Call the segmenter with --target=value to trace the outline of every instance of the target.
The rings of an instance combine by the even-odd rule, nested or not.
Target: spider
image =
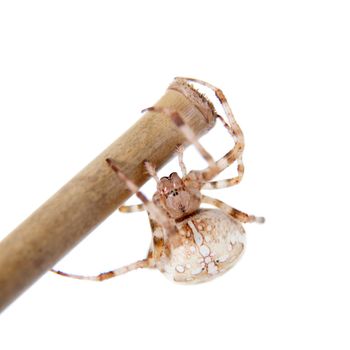
[[[222,274],[231,268],[239,259],[245,249],[245,233],[242,223],[263,223],[266,219],[250,215],[231,207],[218,199],[212,198],[201,193],[201,189],[215,189],[229,187],[237,184],[241,181],[244,171],[242,156],[244,145],[244,139],[242,131],[236,121],[225,96],[221,90],[210,84],[197,79],[187,78],[177,78],[187,82],[194,82],[213,90],[223,107],[228,123],[220,115],[215,115],[223,124],[234,140],[234,147],[216,162],[200,143],[190,127],[185,122],[180,114],[172,108],[152,107],[145,110],[162,113],[170,118],[181,131],[189,143],[193,144],[200,154],[208,164],[205,169],[187,172],[183,159],[184,146],[179,146],[177,150],[179,164],[182,174],[181,178],[175,171],[166,177],[159,178],[153,165],[149,161],[144,162],[145,167],[150,176],[156,181],[157,189],[151,201],[146,197],[131,180],[127,178],[114,159],[107,158],[107,163],[132,192],[141,200],[141,204],[119,207],[120,211],[126,213],[147,210],[152,231],[152,242],[146,258],[123,267],[94,276],[75,275],[56,270],[52,271],[64,276],[85,280],[102,281],[125,273],[138,268],[156,268],[173,281],[184,283],[194,283],[208,281]],[[226,180],[212,181],[216,176],[236,161],[237,165],[237,176]],[[200,208],[202,203],[212,205],[218,209]]]

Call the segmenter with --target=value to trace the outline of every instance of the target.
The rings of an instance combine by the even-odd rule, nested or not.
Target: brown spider
[[[263,223],[265,218],[252,216],[231,207],[217,199],[201,194],[200,189],[214,189],[232,186],[237,184],[241,181],[244,171],[242,156],[244,145],[243,133],[236,121],[225,97],[221,90],[204,81],[188,78],[176,78],[188,82],[195,82],[212,89],[222,105],[229,123],[217,114],[217,116],[234,139],[235,145],[230,151],[217,161],[204,149],[193,132],[177,111],[170,108],[151,107],[146,110],[163,113],[169,116],[180,129],[189,142],[193,144],[209,165],[204,170],[187,172],[183,159],[183,146],[178,147],[178,154],[182,177],[175,172],[166,177],[158,178],[154,166],[146,160],[145,165],[148,172],[155,180],[157,184],[157,190],[153,196],[153,200],[149,200],[121,170],[113,159],[106,160],[109,165],[142,202],[142,204],[119,207],[120,212],[133,212],[147,210],[152,230],[152,241],[147,258],[117,269],[94,276],[84,276],[65,273],[60,271],[51,270],[61,275],[79,279],[102,281],[138,268],[157,268],[175,282],[192,283],[207,281],[223,273],[232,267],[243,253],[245,245],[245,232],[241,223],[255,222]],[[235,161],[237,162],[237,176],[226,180],[213,181],[211,180]],[[219,209],[208,209],[200,208],[201,203],[213,205]]]

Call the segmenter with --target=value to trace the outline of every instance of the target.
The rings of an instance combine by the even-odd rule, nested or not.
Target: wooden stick
[[[148,112],[126,132],[73,178],[11,233],[0,242],[0,312],[76,245],[80,241],[124,202],[131,194],[120,180],[107,165],[105,159],[109,157],[116,160],[123,172],[139,186],[143,184],[149,179],[143,165],[144,160],[149,160],[158,168],[164,165],[173,155],[177,145],[184,142],[184,137],[176,126],[164,115],[153,112]],[[182,113],[186,121],[199,136],[208,131],[215,124],[215,113],[213,105],[183,79],[175,79],[161,99],[157,102],[156,106],[173,108]]]

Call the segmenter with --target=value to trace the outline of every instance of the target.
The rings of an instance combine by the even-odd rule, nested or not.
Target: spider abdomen
[[[174,237],[169,237],[169,248],[167,254],[163,253],[156,263],[156,267],[164,273],[167,277],[176,282],[191,283],[205,282],[220,275],[232,267],[237,261],[243,253],[245,244],[245,232],[241,223],[236,220],[222,211],[215,209],[200,209],[196,213],[177,224],[179,233]]]

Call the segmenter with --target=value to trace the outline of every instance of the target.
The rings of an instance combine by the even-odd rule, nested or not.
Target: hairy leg
[[[193,144],[198,151],[201,155],[207,162],[210,167],[215,167],[215,162],[212,157],[199,142],[198,139],[191,128],[187,125],[185,121],[179,112],[174,109],[170,108],[162,107],[157,107],[153,106],[142,111],[152,111],[164,114],[168,116],[181,131],[190,144]]]
[[[187,174],[187,170],[185,164],[183,160],[184,147],[183,145],[179,145],[177,148],[178,160],[179,164],[182,174],[182,175],[184,178]]]
[[[202,195],[202,203],[210,204],[220,209],[237,220],[243,223],[263,223],[265,222],[265,218],[261,217],[257,217],[253,215],[250,215],[231,207],[225,203],[217,199],[209,197],[209,196]]]
[[[241,180],[244,173],[244,167],[242,159],[242,155],[244,148],[244,137],[241,129],[236,121],[232,111],[228,103],[227,99],[222,90],[202,80],[184,77],[179,77],[176,79],[182,79],[190,82],[194,82],[204,86],[214,91],[215,94],[222,106],[228,121],[228,123],[219,115],[216,116],[223,124],[233,138],[235,143],[234,148],[216,162],[216,168],[210,166],[201,173],[201,178],[208,179],[207,183],[203,185],[202,189],[214,189],[232,186],[238,184]],[[214,181],[209,181],[212,179],[219,173],[232,164],[237,159],[237,176],[229,179]],[[197,178],[198,174],[196,174]]]
[[[84,280],[99,281],[103,281],[126,273],[139,268],[151,268],[153,267],[150,259],[143,259],[131,264],[122,267],[117,269],[102,273],[92,276],[88,276],[72,274],[53,269],[51,269],[51,271],[62,276],[68,277],[76,279]]]
[[[135,204],[137,205],[132,205],[124,206],[124,205],[119,207],[119,211],[123,213],[127,213],[140,212],[145,210],[145,206],[142,204]]]
[[[156,221],[158,221],[161,226],[165,229],[164,231],[168,234],[173,234],[177,233],[177,228],[174,220],[171,220],[163,210],[154,203],[147,198],[143,193],[139,191],[137,186],[120,170],[116,162],[113,159],[110,158],[106,159],[108,164],[116,173],[120,178],[120,179],[124,181],[129,190],[136,194],[137,197],[141,200],[143,204],[146,209]],[[166,240],[166,237],[163,238]]]

